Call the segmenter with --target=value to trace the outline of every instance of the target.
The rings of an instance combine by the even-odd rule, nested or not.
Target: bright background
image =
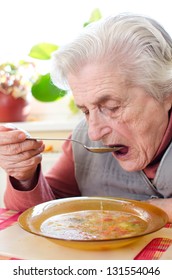
[[[132,12],[150,16],[156,19],[165,27],[168,32],[172,35],[172,27],[171,20],[172,16],[171,7],[171,0],[164,0],[162,1],[154,0],[77,0],[0,0],[0,63],[9,62],[16,62],[19,60],[27,60],[29,51],[33,45],[43,42],[47,42],[56,44],[60,46],[73,39],[80,31],[83,27],[83,24],[88,21],[93,10],[97,8],[101,11],[102,17],[125,12]],[[69,95],[57,102],[45,103],[35,100],[30,93],[29,97],[31,101],[31,108],[30,119],[51,121],[60,120],[67,118],[67,123],[71,117],[71,112],[68,105],[70,96]],[[39,65],[39,73],[48,72],[49,66],[48,62],[37,62]]]
[[[172,15],[170,2],[171,0],[156,1],[152,0],[146,0],[142,1],[138,0],[71,0],[0,0],[0,62],[3,61],[17,58],[22,59],[26,57],[32,45],[42,42],[49,42],[61,45],[72,39],[81,29],[84,22],[88,20],[93,9],[99,8],[103,17],[121,12],[134,12],[151,16],[158,20],[167,30],[172,35],[172,26],[171,21]]]

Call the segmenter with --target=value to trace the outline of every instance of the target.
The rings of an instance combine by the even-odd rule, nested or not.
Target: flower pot
[[[21,122],[26,121],[28,115],[30,111],[30,106],[28,101],[23,98],[19,97],[20,98],[15,98],[10,94],[5,94],[1,92],[0,93],[0,122]]]

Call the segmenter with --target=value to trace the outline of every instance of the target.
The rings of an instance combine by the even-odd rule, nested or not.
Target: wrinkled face
[[[82,111],[85,115],[87,120],[89,129],[88,132],[89,138],[94,141],[98,141],[100,140],[106,145],[121,145],[125,147],[122,150],[114,153],[114,155],[123,169],[127,171],[135,171],[144,169],[149,164],[157,150],[160,144],[168,124],[168,112],[171,107],[171,101],[168,99],[162,103],[157,102],[154,98],[147,94],[143,89],[138,87],[132,88],[128,88],[120,76],[106,66],[98,65],[87,65],[76,75],[69,75],[68,80],[73,93],[76,104]]]

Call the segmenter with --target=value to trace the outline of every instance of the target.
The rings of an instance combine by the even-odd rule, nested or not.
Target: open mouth
[[[120,147],[120,149],[116,151],[112,152],[117,156],[122,156],[127,154],[129,149],[129,147],[124,145],[118,144],[116,145],[110,145],[110,147]]]

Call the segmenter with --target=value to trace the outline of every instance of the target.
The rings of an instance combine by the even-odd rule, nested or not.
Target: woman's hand
[[[44,149],[44,145],[42,141],[28,140],[26,138],[28,133],[16,128],[11,126],[2,126],[1,124],[0,129],[0,167],[3,168],[8,175],[13,177],[19,181],[30,180],[34,175],[38,165],[41,162],[42,158],[41,152],[42,153]]]

